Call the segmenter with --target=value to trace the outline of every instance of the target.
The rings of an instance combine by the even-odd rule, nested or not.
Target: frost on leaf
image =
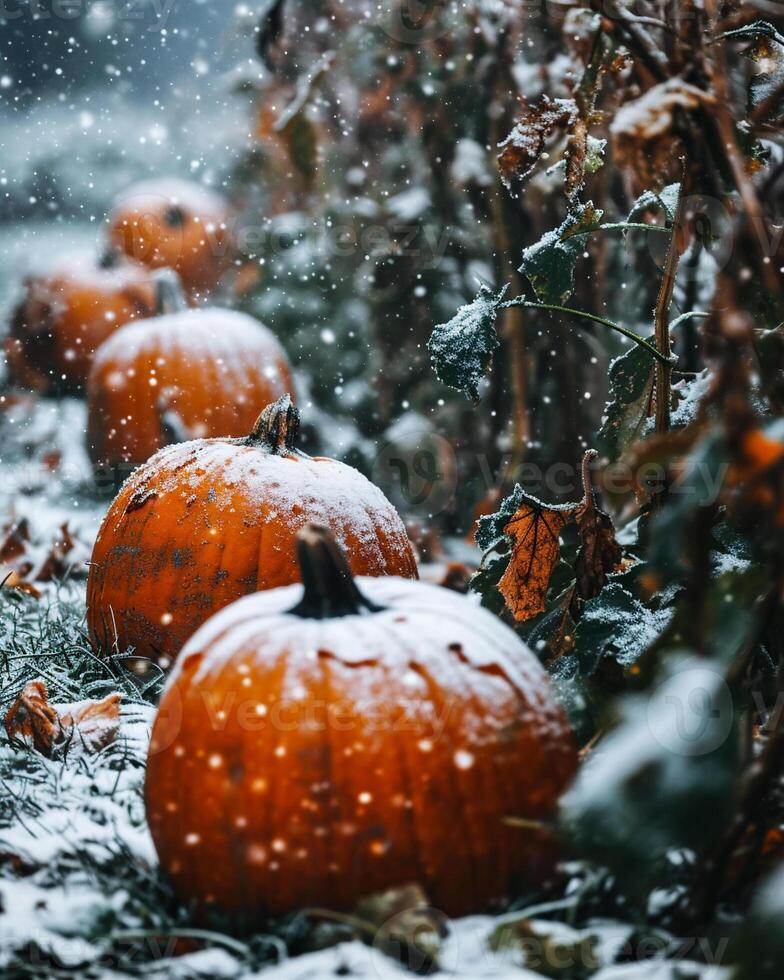
[[[520,270],[529,280],[539,300],[546,303],[561,304],[568,300],[574,289],[575,268],[577,260],[584,251],[588,234],[599,227],[603,213],[590,202],[573,209],[558,228],[545,234],[538,242],[524,250]]]
[[[575,641],[581,674],[588,676],[595,672],[604,658],[610,658],[623,668],[628,667],[635,663],[645,650],[654,643],[670,623],[674,614],[671,608],[651,610],[631,594],[619,582],[611,582],[606,586],[601,595],[586,602],[575,635]]]
[[[522,186],[534,170],[544,150],[546,141],[556,129],[570,126],[578,114],[574,101],[561,99],[551,100],[545,94],[535,106],[525,105],[520,119],[507,137],[500,145],[501,152],[498,159],[501,178],[512,196],[517,197]]]
[[[626,448],[643,434],[650,414],[654,382],[654,365],[650,356],[642,347],[636,345],[627,352],[614,360],[609,368],[609,387],[610,399],[607,404],[599,433],[599,441],[605,453],[613,460],[617,459]]]
[[[525,621],[544,611],[550,578],[559,556],[560,548],[560,533],[574,512],[573,506],[549,507],[532,497],[524,494],[521,504],[503,530],[512,540],[512,551],[508,566],[497,586],[516,621]]]
[[[647,212],[652,211],[662,211],[668,225],[674,223],[680,191],[680,183],[676,182],[668,185],[659,193],[649,190],[644,191],[636,200],[627,218],[629,222],[634,221]]]
[[[508,287],[506,285],[497,295],[483,283],[478,294],[472,303],[460,307],[454,317],[446,323],[436,326],[427,345],[439,380],[451,387],[463,391],[474,400],[478,400],[478,386],[488,367],[492,354],[499,346],[495,325],[498,310]]]
[[[721,673],[700,658],[681,658],[651,694],[624,698],[619,704],[622,714],[620,724],[603,740],[561,802],[561,820],[582,855],[611,869],[633,893],[644,895],[664,856],[674,848],[695,848],[706,854],[723,833],[732,810],[738,772],[737,712],[733,712],[731,696]],[[698,715],[705,724],[687,725],[680,707],[704,703],[718,709]]]
[[[784,38],[773,25],[766,21],[759,20],[753,23],[725,33],[725,38],[753,42],[743,53],[760,67],[759,73],[750,79],[748,94],[748,110],[750,114],[761,109],[763,118],[774,118],[781,114],[781,99],[774,98],[784,84]]]
[[[4,721],[6,732],[10,741],[23,741],[45,756],[52,757],[61,749],[73,745],[94,753],[109,744],[115,739],[118,730],[121,695],[117,693],[111,694],[99,701],[86,700],[74,703],[57,705],[49,702],[47,689],[43,680],[38,679],[28,683],[7,712]]]

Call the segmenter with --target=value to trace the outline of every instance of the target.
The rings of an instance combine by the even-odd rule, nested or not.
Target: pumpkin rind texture
[[[119,331],[97,351],[88,382],[88,449],[92,462],[99,466],[138,465],[177,439],[244,435],[252,429],[259,407],[292,390],[291,370],[284,350],[270,330],[248,315],[226,309],[212,308],[182,311],[141,321]]]
[[[152,316],[155,310],[156,290],[151,272],[143,266],[126,260],[101,265],[92,254],[79,253],[55,263],[48,271],[26,279],[24,295],[14,314],[5,344],[6,357],[13,382],[42,393],[77,394],[84,390],[95,351],[114,332],[131,321]]]
[[[576,748],[541,664],[508,627],[464,597],[419,581],[359,578],[359,590],[382,610],[326,620],[304,619],[289,612],[303,594],[299,586],[248,596],[210,619],[187,644],[165,690],[151,739],[146,784],[147,817],[159,856],[181,900],[193,903],[204,922],[217,911],[240,930],[275,915],[314,905],[350,911],[361,897],[413,882],[422,884],[433,906],[452,916],[490,909],[546,875],[555,858],[553,840],[534,830],[512,826],[505,818],[547,819],[576,770]]]
[[[210,439],[177,444],[162,450],[132,475],[111,505],[95,543],[87,584],[88,625],[93,642],[98,648],[123,650],[131,646],[140,654],[168,664],[195,630],[211,615],[245,594],[299,582],[295,542],[297,532],[312,519],[327,525],[342,543],[354,574],[417,576],[416,563],[403,523],[383,493],[354,468],[329,458],[312,458],[285,448],[274,451],[252,440]]]
[[[135,260],[151,268],[171,268],[177,271],[186,289],[193,294],[208,293],[215,287],[233,259],[234,245],[230,226],[230,209],[221,195],[196,183],[171,178],[144,181],[129,188],[120,196],[109,214],[109,239],[114,246]]]

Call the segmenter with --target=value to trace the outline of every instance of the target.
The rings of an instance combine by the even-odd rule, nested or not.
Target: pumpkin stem
[[[163,268],[156,271],[154,275],[156,299],[156,315],[165,315],[184,311],[188,308],[179,277],[173,269]]]
[[[295,452],[295,445],[300,423],[300,414],[289,394],[285,394],[275,402],[267,406],[259,416],[249,437],[250,443],[263,443],[274,453]]]
[[[324,619],[380,611],[381,607],[373,603],[363,595],[357,587],[345,556],[327,527],[310,522],[297,533],[297,552],[304,589],[303,599],[289,612],[303,618]]]

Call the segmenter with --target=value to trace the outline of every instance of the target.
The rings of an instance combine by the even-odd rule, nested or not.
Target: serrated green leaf
[[[584,250],[588,235],[599,227],[603,212],[589,202],[573,209],[558,228],[547,233],[538,242],[524,250],[520,270],[528,279],[540,301],[555,304],[564,304],[573,293],[576,262]]]
[[[459,308],[454,317],[446,323],[436,326],[427,345],[437,376],[444,384],[464,392],[474,400],[478,400],[478,386],[487,371],[493,352],[500,346],[495,329],[495,322],[499,309],[508,288],[508,284],[497,294],[483,283],[474,301]]]
[[[628,216],[627,221],[633,222],[646,212],[652,210],[658,210],[664,213],[667,223],[671,224],[675,218],[680,188],[680,184],[676,182],[666,186],[660,193],[649,190],[644,191],[636,200]]]
[[[598,435],[599,445],[611,460],[616,460],[629,445],[640,437],[646,424],[653,387],[655,368],[651,358],[643,347],[635,346],[611,363],[609,371],[609,398]]]
[[[582,676],[590,676],[595,672],[603,658],[610,658],[623,668],[630,667],[660,635],[667,628],[674,615],[672,608],[652,610],[616,582],[612,582],[603,589],[601,594],[585,603],[581,619],[575,631],[575,653]]]
[[[480,517],[477,523],[476,540],[478,546],[483,553],[500,542],[506,540],[503,529],[520,507],[527,496],[520,485],[516,484],[510,494],[502,500],[498,512]]]

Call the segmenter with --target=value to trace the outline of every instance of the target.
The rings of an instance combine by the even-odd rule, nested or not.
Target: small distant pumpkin
[[[87,584],[88,627],[97,648],[123,651],[132,646],[137,653],[168,665],[195,630],[213,613],[249,592],[295,583],[299,578],[295,545],[296,533],[314,519],[330,527],[344,546],[352,569],[357,575],[417,577],[415,558],[402,521],[382,492],[355,469],[331,458],[307,456],[295,448],[300,414],[287,395],[263,411],[250,435],[240,439],[220,438],[192,441],[163,449],[132,475],[110,507],[95,544]]]
[[[108,216],[109,236],[112,245],[134,259],[152,268],[171,268],[177,271],[186,289],[193,294],[207,293],[213,289],[234,258],[234,245],[229,207],[221,195],[198,184],[177,179],[148,180],[130,187],[119,197]]]
[[[111,252],[98,261],[92,254],[78,253],[58,260],[48,271],[29,277],[25,282],[24,295],[13,316],[4,348],[12,382],[43,393],[76,394],[83,391],[95,351],[113,332],[130,321],[151,316],[155,308],[155,286],[152,274],[147,268]]]
[[[576,770],[576,746],[543,667],[511,629],[468,599],[436,586],[394,578],[355,580],[327,529],[310,526],[300,532],[298,543],[303,584],[248,596],[216,615],[190,639],[169,679],[152,732],[146,775],[146,810],[157,852],[180,897],[206,922],[215,914],[239,931],[310,905],[350,911],[364,896],[418,882],[434,906],[452,917],[495,908],[547,874],[556,855],[553,839],[534,825],[548,819]]]
[[[158,316],[135,323],[114,335],[96,354],[88,382],[88,450],[91,459],[97,466],[127,469],[144,462],[158,450],[173,442],[205,437],[246,435],[252,428],[260,405],[271,402],[293,388],[290,367],[285,351],[270,330],[249,315],[222,308],[188,309],[172,272],[158,272]]]

